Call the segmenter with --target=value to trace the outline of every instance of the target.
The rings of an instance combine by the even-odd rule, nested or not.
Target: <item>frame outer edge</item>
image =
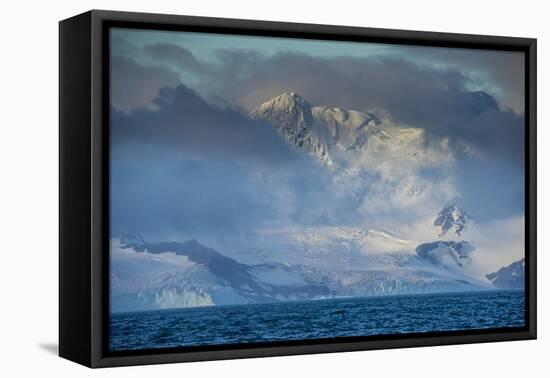
[[[91,328],[91,297],[90,244],[89,233],[90,209],[87,205],[90,199],[89,187],[90,173],[89,159],[91,110],[89,105],[91,80],[89,60],[90,34],[90,11],[59,22],[59,356],[86,366],[90,366]]]
[[[529,198],[530,225],[528,238],[530,245],[528,253],[530,258],[529,275],[530,333],[533,338],[537,339],[537,244],[537,39],[531,39],[526,53],[529,57],[529,77],[527,78],[529,85],[529,101],[528,105],[529,113],[529,163],[528,167],[529,173],[529,183],[530,189],[528,194]]]
[[[520,340],[536,338],[536,109],[536,39],[417,31],[379,29],[356,27],[217,18],[92,10],[91,15],[91,70],[92,74],[91,97],[91,125],[92,163],[91,170],[92,188],[91,209],[92,213],[91,234],[91,340],[91,367],[105,367],[228,359],[294,355],[379,349],[434,346]],[[529,85],[529,157],[529,195],[530,227],[528,236],[530,244],[528,253],[530,258],[529,271],[529,329],[524,331],[470,335],[442,336],[433,335],[411,339],[393,339],[335,343],[316,343],[300,346],[280,346],[197,352],[170,352],[159,354],[147,354],[131,356],[104,356],[103,328],[107,325],[103,316],[103,304],[109,302],[104,297],[102,278],[105,265],[104,256],[105,236],[104,217],[109,215],[102,212],[105,207],[103,195],[103,154],[104,150],[103,119],[104,104],[103,89],[103,50],[104,44],[103,23],[110,22],[138,22],[162,24],[187,25],[269,32],[275,30],[291,33],[305,32],[322,37],[329,34],[336,37],[357,36],[363,38],[376,38],[400,39],[412,44],[420,41],[427,45],[439,46],[468,44],[481,49],[490,44],[495,49],[508,47],[518,51],[523,51],[529,56],[529,76],[525,78]]]
[[[103,226],[106,219],[109,215],[103,213],[103,156],[103,121],[102,116],[103,112],[102,47],[103,43],[102,20],[97,11],[91,11],[91,73],[92,77],[91,92],[91,109],[92,107],[90,133],[91,147],[91,231],[91,312],[91,367],[98,367],[103,356],[103,328],[109,324],[104,324],[103,313],[103,284],[102,280],[104,265],[104,237]]]

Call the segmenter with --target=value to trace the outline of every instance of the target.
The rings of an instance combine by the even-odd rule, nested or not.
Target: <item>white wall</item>
[[[0,134],[0,301],[0,374],[5,377],[41,375],[78,376],[186,377],[275,377],[314,376],[330,377],[352,375],[379,377],[386,376],[457,377],[474,376],[497,377],[538,376],[549,372],[550,329],[543,316],[548,313],[548,301],[543,298],[549,283],[546,253],[550,243],[548,236],[550,203],[546,193],[550,191],[549,175],[544,163],[550,164],[550,148],[543,148],[550,139],[547,127],[548,79],[550,29],[543,1],[496,1],[464,0],[449,2],[440,1],[338,0],[333,2],[288,0],[266,1],[227,0],[163,1],[116,1],[33,2],[19,0],[3,2],[1,29]],[[539,236],[539,341],[534,341],[321,355],[112,369],[97,371],[89,370],[54,356],[57,340],[57,197],[58,193],[57,66],[57,21],[92,8],[331,24],[534,37],[539,39]]]

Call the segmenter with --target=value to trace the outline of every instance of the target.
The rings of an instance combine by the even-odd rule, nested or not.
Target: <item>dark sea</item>
[[[524,291],[491,291],[487,292],[435,294],[330,299],[295,302],[207,307],[110,314],[110,347],[111,351],[192,346],[329,338],[355,336],[382,335],[455,330],[466,330],[525,326]]]

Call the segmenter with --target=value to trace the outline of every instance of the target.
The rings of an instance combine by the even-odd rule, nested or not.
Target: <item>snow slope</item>
[[[181,243],[177,242],[150,243],[139,237],[118,236],[111,241],[111,269],[110,273],[111,295],[111,310],[115,312],[228,304],[236,304],[269,302],[281,300],[295,300],[328,295],[328,290],[322,286],[310,284],[281,264],[271,264],[252,266],[242,264],[233,259],[226,257],[194,240]]]

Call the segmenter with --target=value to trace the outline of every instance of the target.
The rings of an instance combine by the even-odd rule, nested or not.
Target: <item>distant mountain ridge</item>
[[[486,277],[495,287],[503,289],[525,289],[525,259],[523,258],[507,266],[502,267],[498,271],[491,273],[487,274]]]
[[[313,266],[306,264],[288,264],[275,261],[261,264],[247,265],[225,256],[195,240],[183,242],[148,242],[138,235],[121,235],[112,239],[111,252],[111,302],[113,311],[135,311],[148,309],[186,307],[228,304],[258,303],[346,296],[360,296],[480,290],[489,288],[481,282],[465,274],[457,264],[456,269],[450,269],[444,257],[439,260],[433,257],[439,254],[445,255],[450,252],[440,247],[428,252],[429,246],[422,247],[427,251],[416,255],[407,253],[383,253],[371,256],[364,256],[365,263],[363,267],[336,267],[329,263]],[[467,249],[466,245],[447,246],[460,254]]]

